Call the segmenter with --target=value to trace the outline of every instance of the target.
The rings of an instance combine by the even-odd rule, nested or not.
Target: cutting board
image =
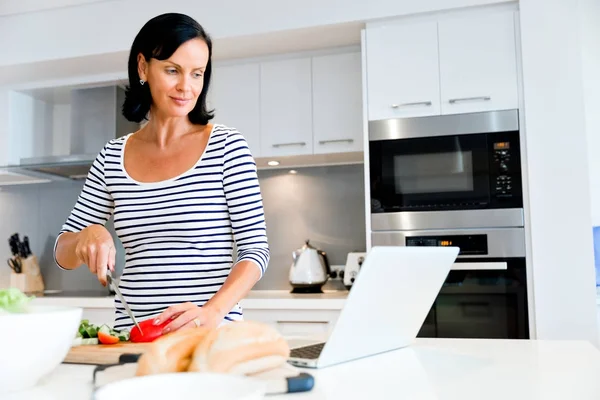
[[[93,364],[97,365],[110,364],[115,364],[119,362],[119,358],[121,354],[129,353],[136,354],[141,354],[149,347],[150,343],[119,342],[119,343],[111,345],[105,345],[101,344],[95,345],[83,345],[71,347],[67,355],[63,361],[64,363],[85,364]]]

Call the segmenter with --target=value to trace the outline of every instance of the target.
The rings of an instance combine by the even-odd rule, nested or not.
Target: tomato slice
[[[99,342],[103,344],[115,344],[119,342],[120,340],[117,336],[113,336],[109,334],[107,334],[103,332],[98,332],[97,334]]]
[[[170,318],[158,325],[153,325],[154,318],[150,318],[145,320],[138,323],[142,331],[135,326],[131,329],[130,334],[130,342],[151,342],[157,339],[162,335],[162,330],[171,322]]]

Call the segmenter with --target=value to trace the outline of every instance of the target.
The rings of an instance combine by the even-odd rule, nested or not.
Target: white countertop
[[[318,370],[306,370],[315,376],[315,386],[311,392],[291,395],[267,396],[268,399],[341,399],[352,398],[387,399],[502,400],[543,400],[557,399],[596,400],[600,398],[600,351],[587,342],[561,341],[527,341],[448,339],[417,339],[414,346]],[[34,400],[91,399],[93,366],[83,365],[61,364],[53,373],[43,379],[35,389],[9,396],[3,400]]]
[[[320,309],[341,310],[344,304],[349,292],[345,290],[325,290],[324,293],[316,294],[299,294],[291,293],[287,290],[252,290],[240,303],[241,307],[245,309],[307,309],[316,310]],[[34,301],[42,304],[51,305],[62,305],[86,308],[108,308],[112,309],[114,306],[114,296],[106,295],[85,296],[85,294],[69,295],[69,292],[65,292],[58,295],[52,295],[37,297]]]

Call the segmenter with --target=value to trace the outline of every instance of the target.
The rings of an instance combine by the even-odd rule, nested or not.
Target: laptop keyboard
[[[318,343],[316,344],[302,347],[294,349],[291,349],[290,356],[294,358],[314,359],[318,359],[321,352],[325,344],[326,343]]]

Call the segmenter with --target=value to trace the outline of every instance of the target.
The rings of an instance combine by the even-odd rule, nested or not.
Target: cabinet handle
[[[454,104],[459,102],[468,101],[476,101],[480,100],[483,101],[487,101],[491,100],[491,97],[489,96],[481,96],[477,97],[459,98],[454,99],[450,99],[447,101],[451,104]]]
[[[306,144],[306,142],[296,142],[292,143],[288,143],[274,144],[272,146],[276,148],[280,147],[289,146],[305,146]]]
[[[462,262],[460,263],[454,263],[451,269],[454,270],[507,270],[508,266],[506,262]]]
[[[325,140],[319,141],[319,144],[324,145],[324,144],[333,143],[340,143],[344,142],[353,143],[354,140],[352,139],[337,139],[333,140]]]
[[[392,104],[391,107],[395,109],[401,107],[418,106],[420,105],[429,106],[433,105],[431,101],[424,101],[422,102],[416,102],[397,104]]]

